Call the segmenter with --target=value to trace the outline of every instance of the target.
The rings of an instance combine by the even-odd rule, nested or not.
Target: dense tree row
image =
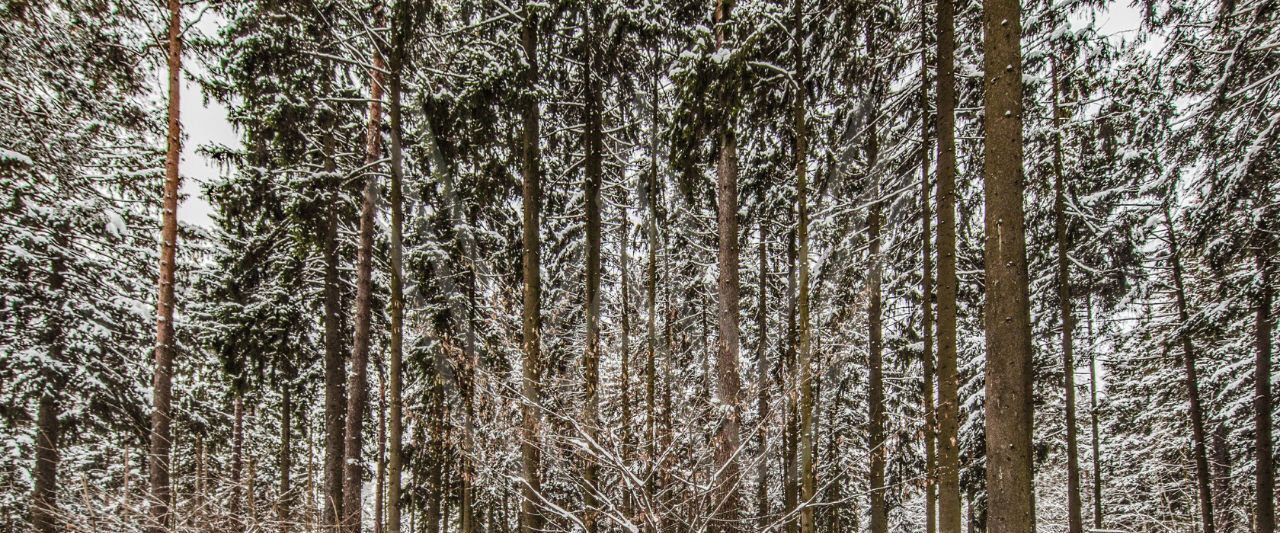
[[[0,4],[0,257],[1,531],[788,531],[1256,531],[1274,531],[1272,353],[1280,188],[1280,15],[1272,0],[1155,0],[1136,6],[1141,26],[1121,38],[1098,26],[1124,10],[1110,3],[997,0],[578,1],[259,0],[147,3],[128,0]],[[199,193],[213,210],[210,228],[178,223],[182,130],[203,127],[180,113],[183,71],[227,110],[237,142],[199,148],[222,172]]]

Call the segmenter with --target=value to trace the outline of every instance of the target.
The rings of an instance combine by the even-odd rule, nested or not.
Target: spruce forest
[[[0,0],[0,532],[400,532],[1275,533],[1274,299],[1280,262],[1280,0],[150,0]],[[223,110],[232,135],[216,143],[190,139],[211,127],[209,107]]]

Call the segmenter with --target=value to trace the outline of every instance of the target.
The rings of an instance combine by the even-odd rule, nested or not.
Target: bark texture
[[[1016,0],[984,0],[984,86],[985,130],[984,159],[986,296],[984,324],[986,329],[987,362],[986,371],[986,416],[987,484],[989,496],[988,528],[995,533],[1029,532],[1035,529],[1032,452],[1032,352],[1023,199],[1022,71],[1020,47],[1021,27],[1020,3]]]
[[[798,216],[797,227],[799,274],[798,316],[799,324],[798,382],[800,389],[800,441],[799,446],[801,501],[805,504],[800,513],[800,528],[803,533],[815,532],[814,499],[816,492],[816,478],[814,470],[814,394],[810,321],[810,284],[808,227],[809,218],[807,197],[808,193],[807,158],[808,143],[806,117],[806,101],[804,49],[804,14],[801,0],[793,0],[792,4],[793,28],[793,57],[796,73],[796,82],[793,112],[797,209]]]
[[[388,358],[389,404],[387,476],[386,529],[389,533],[401,533],[401,480],[403,467],[402,448],[403,421],[402,412],[403,368],[403,324],[404,318],[402,233],[403,229],[403,184],[404,180],[402,106],[402,78],[408,58],[407,37],[409,33],[408,7],[397,3],[393,17],[392,54],[390,60],[389,114],[390,126],[390,156],[391,178],[389,195],[391,215],[390,244],[390,342]]]
[[[541,175],[539,142],[540,114],[538,98],[534,92],[539,82],[538,55],[538,20],[531,8],[529,1],[523,7],[524,22],[521,32],[521,40],[526,63],[524,75],[525,91],[522,102],[523,126],[521,145],[523,225],[523,308],[522,339],[524,352],[521,461],[523,478],[520,523],[522,533],[534,533],[542,529],[542,521],[537,502],[541,492],[539,437],[541,418],[539,399],[541,387],[541,320],[540,243]]]
[[[932,259],[932,215],[930,207],[930,194],[931,190],[929,177],[930,155],[929,145],[928,50],[928,33],[927,0],[920,0],[921,15],[920,26],[921,43],[920,98],[921,169],[920,188],[922,245],[921,252],[921,306],[922,320],[921,327],[922,349],[923,397],[925,453],[925,507],[926,533],[935,533],[937,526],[937,468],[936,449],[937,417],[935,409],[935,370],[933,356],[933,282]]]
[[[871,533],[888,533],[888,507],[885,474],[886,465],[885,432],[885,410],[883,376],[882,283],[881,248],[882,210],[880,183],[878,123],[872,119],[868,119],[865,149],[869,173],[866,180],[870,185],[871,204],[868,209],[867,222],[868,244],[868,284],[869,300],[868,305],[869,353],[868,357],[869,377],[869,430],[870,470],[869,474],[870,506],[869,527]],[[866,27],[866,43],[871,57],[877,57],[876,25],[869,20]],[[879,100],[879,89],[874,79],[871,91],[871,109]]]
[[[1215,533],[1214,513],[1211,486],[1211,474],[1208,464],[1205,425],[1199,390],[1196,356],[1190,331],[1190,313],[1186,295],[1183,272],[1176,235],[1169,210],[1166,205],[1164,213],[1168,235],[1169,255],[1174,281],[1175,299],[1178,310],[1180,328],[1179,337],[1183,353],[1184,379],[1188,397],[1193,439],[1193,455],[1196,467],[1196,482],[1201,524],[1204,533]]]
[[[601,249],[601,189],[603,178],[603,141],[600,86],[599,82],[601,59],[599,51],[597,29],[603,6],[600,2],[588,2],[584,31],[587,51],[584,76],[585,124],[583,139],[585,158],[585,180],[584,184],[586,284],[585,289],[585,348],[583,358],[583,385],[585,394],[582,418],[582,425],[588,439],[595,441],[598,435],[599,421],[600,308]],[[595,533],[598,529],[598,466],[591,452],[583,455],[583,525],[587,533]]]
[[[168,34],[168,104],[167,139],[157,306],[157,333],[154,357],[153,408],[151,415],[150,455],[149,459],[150,497],[148,531],[152,533],[163,533],[172,523],[170,504],[170,454],[172,381],[176,341],[173,322],[175,299],[175,263],[177,243],[177,213],[180,184],[179,163],[181,152],[180,95],[181,59],[182,49],[181,6],[180,0],[168,0],[169,19]]]
[[[322,244],[324,259],[324,340],[325,344],[324,365],[324,435],[325,443],[323,471],[324,484],[323,509],[323,524],[338,529],[342,515],[342,479],[345,436],[345,419],[347,396],[345,377],[345,361],[343,340],[341,279],[339,271],[340,259],[338,248],[340,185],[333,182],[330,189]],[[335,172],[333,118],[329,115],[324,136],[324,168],[327,173]]]
[[[740,443],[739,398],[740,394],[739,355],[739,306],[738,179],[737,140],[731,112],[726,112],[719,127],[717,171],[718,272],[717,291],[719,300],[717,320],[718,332],[715,367],[717,400],[720,412],[715,438],[715,463],[719,476],[714,481],[715,511],[710,528],[714,532],[730,532],[739,530],[739,468],[736,458]],[[728,30],[725,25],[731,17],[732,0],[719,0],[714,15],[716,26],[716,49],[724,48]],[[733,102],[720,102],[726,109]]]
[[[1067,228],[1066,195],[1063,170],[1062,131],[1064,124],[1064,116],[1060,106],[1060,80],[1058,76],[1056,59],[1051,59],[1052,106],[1054,129],[1053,162],[1054,184],[1054,220],[1057,245],[1057,279],[1061,328],[1061,343],[1064,379],[1065,413],[1067,465],[1067,489],[1068,533],[1082,533],[1083,527],[1081,508],[1079,462],[1078,457],[1075,382],[1074,338],[1073,334],[1074,322],[1071,303],[1070,266],[1068,255],[1070,244]]]
[[[363,469],[362,451],[364,417],[368,400],[368,364],[371,338],[370,334],[372,311],[372,272],[373,236],[378,199],[376,175],[377,163],[381,156],[381,126],[384,61],[381,54],[375,51],[373,55],[373,67],[370,71],[370,88],[365,161],[367,168],[360,214],[356,270],[356,309],[350,371],[348,384],[343,473],[343,532],[357,533],[361,530]]]
[[[960,533],[963,522],[959,478],[959,405],[958,396],[956,295],[958,284],[956,273],[955,175],[956,169],[955,146],[955,94],[954,51],[955,41],[953,0],[936,0],[937,86],[936,92],[937,178],[936,202],[937,214],[937,373],[938,389],[937,412],[938,434],[937,439],[938,527],[939,533]]]
[[[1255,333],[1256,345],[1254,414],[1255,424],[1256,502],[1256,533],[1272,533],[1275,529],[1274,502],[1274,476],[1272,432],[1271,365],[1272,349],[1271,345],[1272,329],[1271,313],[1273,290],[1268,259],[1272,248],[1266,243],[1267,236],[1265,230],[1255,251],[1256,268],[1261,279],[1257,301]]]
[[[1100,467],[1100,447],[1098,390],[1097,368],[1098,364],[1094,350],[1090,347],[1089,351],[1090,379],[1090,410],[1093,486],[1093,529],[1103,529],[1102,481]],[[1092,315],[1092,301],[1090,292],[1085,292],[1086,322],[1086,332],[1091,345],[1094,341]]]
[[[55,533],[59,526],[59,509],[57,501],[61,430],[59,418],[61,413],[59,396],[65,382],[59,370],[47,366],[40,372],[43,382],[37,408],[34,479],[31,507],[31,528],[38,533]],[[64,319],[61,304],[65,282],[65,263],[61,249],[68,241],[65,228],[58,228],[55,235],[56,247],[51,251],[50,274],[48,282],[49,293],[54,297],[44,335],[50,361],[55,364],[64,363],[65,342],[64,331]]]

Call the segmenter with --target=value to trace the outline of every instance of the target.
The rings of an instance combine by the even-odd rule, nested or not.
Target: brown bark
[[[121,508],[127,513],[132,513],[131,502],[131,480],[132,476],[130,456],[132,451],[128,448],[122,449]]]
[[[242,513],[243,458],[244,410],[242,393],[236,392],[233,401],[233,417],[230,484],[229,519],[228,529],[232,531],[244,531],[245,523]]]
[[[598,433],[599,417],[600,297],[601,257],[601,189],[603,177],[603,141],[600,86],[599,82],[601,59],[596,32],[603,5],[598,2],[589,2],[585,19],[584,35],[587,52],[584,76],[585,127],[582,140],[585,154],[585,179],[584,183],[586,284],[585,289],[585,348],[583,358],[584,402],[582,417],[583,430],[589,440],[596,440]],[[595,533],[598,529],[597,493],[600,489],[597,480],[599,466],[591,451],[583,455],[583,525],[587,533]]]
[[[787,293],[788,297],[787,316],[787,336],[780,364],[782,370],[779,374],[779,389],[785,391],[795,386],[794,379],[798,348],[797,305],[797,258],[796,231],[789,231],[787,249]],[[799,503],[798,443],[799,439],[798,404],[794,394],[787,394],[785,402],[785,421],[783,431],[783,485],[784,515],[790,516],[794,513]],[[784,530],[788,533],[798,532],[799,520],[787,519],[784,523]],[[794,211],[789,211],[790,216],[794,216]],[[785,382],[789,377],[792,383]]]
[[[280,432],[281,441],[279,462],[280,478],[278,506],[277,514],[281,533],[287,533],[291,531],[294,518],[292,514],[292,506],[294,498],[291,473],[292,463],[292,389],[294,385],[290,382],[286,382],[282,389],[281,421]],[[197,441],[197,451],[199,448],[199,441]]]
[[[391,215],[390,256],[390,294],[389,401],[389,434],[387,466],[386,528],[389,533],[401,533],[401,482],[403,466],[402,450],[403,430],[402,404],[403,376],[403,322],[404,318],[402,234],[403,230],[403,185],[404,177],[403,162],[402,87],[404,71],[408,62],[409,7],[397,3],[393,24],[393,48],[390,60],[390,89],[389,100],[391,179],[389,195]]]
[[[1089,353],[1090,375],[1090,414],[1092,437],[1093,499],[1093,529],[1103,529],[1102,484],[1100,469],[1100,451],[1099,410],[1097,392],[1097,364],[1095,351],[1090,347]],[[1091,346],[1096,342],[1093,334],[1091,293],[1086,291],[1086,332]]]
[[[1058,77],[1056,59],[1051,59],[1051,84],[1054,130],[1053,160],[1055,237],[1057,242],[1057,274],[1064,380],[1066,441],[1067,447],[1067,485],[1068,533],[1083,533],[1083,524],[1081,510],[1080,481],[1077,436],[1074,345],[1073,330],[1075,325],[1071,307],[1070,266],[1068,258],[1069,240],[1067,229],[1066,196],[1063,169],[1062,138],[1063,112],[1060,108],[1060,81]]]
[[[324,364],[324,433],[323,495],[323,524],[336,530],[340,524],[343,503],[342,480],[345,434],[345,419],[347,396],[345,380],[345,361],[343,341],[341,281],[339,271],[340,259],[338,249],[340,185],[334,182],[331,186],[322,241],[324,260],[324,341],[325,345]],[[331,173],[335,170],[334,152],[335,146],[331,116],[324,134],[325,171]]]
[[[677,343],[675,331],[677,308],[673,300],[671,282],[663,285],[664,312],[665,314],[663,327],[664,337],[662,345],[661,391],[660,426],[658,437],[658,447],[663,450],[670,450],[674,439],[672,387],[674,382],[672,368],[672,355],[678,349],[683,351],[686,342]],[[663,493],[671,485],[673,477],[670,467],[671,458],[659,454],[656,466],[658,472],[655,496],[655,501],[661,506],[670,506],[673,499],[672,495]],[[671,272],[670,255],[664,251],[662,279],[670,280],[674,279]],[[666,517],[659,513],[654,518],[654,524],[659,532],[664,529]],[[662,230],[663,234],[669,234],[669,219],[664,216]]]
[[[1218,531],[1227,532],[1233,531],[1232,513],[1222,511],[1228,509],[1230,504],[1230,488],[1231,466],[1230,455],[1227,441],[1229,432],[1225,424],[1219,423],[1214,430],[1212,438],[1212,462],[1211,467],[1213,474],[1213,496],[1216,508],[1220,510],[1217,527]]]
[[[468,279],[468,297],[466,347],[466,366],[464,399],[464,426],[461,481],[460,530],[464,533],[473,533],[476,529],[474,502],[474,484],[475,470],[471,456],[474,449],[475,390],[476,372],[478,364],[478,357],[476,349],[475,312],[477,306],[476,287],[476,278],[474,248],[468,247],[469,258]],[[492,525],[493,512],[489,512],[487,518]]]
[[[989,530],[997,532],[1034,532],[1035,520],[1032,461],[1032,351],[1025,238],[1023,198],[1021,19],[1018,0],[984,0],[984,86],[985,130],[984,157],[986,302],[984,307],[987,351],[986,384],[986,412],[987,486],[989,494]]]
[[[828,434],[827,463],[833,471],[829,475],[831,482],[826,484],[828,488],[828,501],[833,503],[825,508],[827,519],[825,526],[819,524],[820,529],[832,533],[842,533],[844,529],[843,516],[847,511],[848,506],[843,497],[844,486],[847,482],[847,476],[837,457],[844,451],[840,445],[847,439],[846,433],[841,426],[837,425],[837,421],[840,416],[849,379],[841,379],[836,389],[833,407],[827,411],[828,425],[831,429]]]
[[[340,532],[343,502],[342,484],[347,396],[346,383],[342,282],[340,274],[340,256],[338,244],[340,220],[339,209],[343,202],[342,183],[336,179],[332,179],[327,185],[326,219],[320,237],[324,266],[323,303],[324,346],[324,457],[322,466],[323,484],[321,498],[321,519],[325,527]],[[336,118],[332,112],[322,109],[320,119],[322,126],[322,163],[324,172],[332,177],[336,171]],[[321,94],[328,94],[332,89],[332,79],[327,76],[321,79]]]
[[[1194,460],[1196,464],[1196,480],[1201,522],[1204,533],[1214,533],[1215,527],[1212,495],[1206,448],[1206,438],[1202,406],[1200,398],[1196,361],[1196,354],[1189,331],[1190,314],[1185,289],[1182,266],[1171,214],[1167,205],[1164,212],[1165,221],[1168,232],[1169,255],[1174,281],[1175,299],[1178,310],[1180,331],[1179,340],[1182,346],[1185,385],[1187,390],[1192,430]]]
[[[758,199],[759,204],[758,283],[757,328],[759,335],[756,358],[757,382],[757,411],[759,428],[756,432],[757,446],[760,454],[757,469],[757,527],[762,528],[770,522],[768,441],[769,395],[768,358],[768,262],[767,258],[768,244],[768,224],[766,210],[766,193],[762,186]]]
[[[428,466],[425,487],[425,496],[427,504],[424,519],[428,533],[439,533],[441,529],[441,520],[442,516],[441,503],[444,493],[442,481],[444,466],[444,421],[443,384],[437,379],[435,384],[429,389],[430,413],[431,419],[429,430],[430,434],[426,455]]]
[[[543,522],[537,504],[541,489],[539,436],[541,421],[539,402],[541,386],[541,342],[540,225],[541,189],[539,103],[534,91],[539,83],[538,54],[538,20],[527,0],[523,8],[524,23],[520,34],[526,64],[523,81],[526,91],[522,98],[523,128],[521,146],[523,225],[523,342],[524,360],[522,394],[522,439],[521,450],[523,478],[520,521],[522,533],[534,533],[540,530]]]
[[[816,492],[814,465],[814,393],[810,323],[810,285],[808,228],[809,218],[807,197],[808,179],[807,173],[808,141],[806,118],[807,108],[805,78],[804,45],[805,38],[802,0],[792,0],[793,30],[793,60],[796,72],[796,82],[793,105],[793,124],[797,206],[797,228],[799,275],[798,314],[799,342],[797,379],[800,391],[799,420],[800,424],[799,458],[801,499],[800,528],[802,533],[815,532],[814,509]]]
[[[888,533],[888,521],[887,490],[885,476],[887,453],[885,447],[885,415],[883,373],[883,336],[881,232],[882,226],[881,179],[879,165],[879,150],[878,125],[874,118],[868,118],[865,147],[871,200],[867,219],[869,272],[867,281],[869,294],[868,314],[869,344],[868,348],[869,386],[869,447],[870,461],[869,484],[870,496],[869,529],[870,533]],[[869,19],[866,26],[865,40],[869,55],[873,58],[877,57],[876,25]],[[879,103],[879,76],[872,79],[870,100],[873,111]]]
[[[33,530],[42,533],[52,533],[58,531],[57,482],[57,472],[59,461],[59,406],[51,391],[46,391],[41,394],[38,406],[36,452],[34,475],[34,487],[31,514],[31,525]]]
[[[245,486],[246,490],[247,520],[241,520],[241,523],[246,525],[248,529],[259,530],[259,520],[257,512],[256,487],[257,460],[250,451],[249,453],[244,454],[248,456],[247,465],[247,474]],[[252,423],[254,410],[250,409],[250,423]],[[175,515],[177,498],[175,496],[174,500]]]
[[[630,314],[629,255],[628,251],[630,226],[628,218],[629,202],[625,190],[620,215],[620,245],[619,250],[621,307],[620,312],[620,390],[621,418],[620,423],[622,435],[621,452],[623,468],[630,468],[634,445],[631,425],[632,421],[630,362],[630,335],[631,331]],[[623,516],[630,520],[634,519],[633,495],[627,489],[623,501]]]
[[[956,157],[955,150],[955,93],[954,52],[955,40],[953,0],[936,0],[937,68],[936,112],[937,152],[937,183],[936,198],[937,218],[937,378],[938,384],[937,425],[938,532],[943,533],[961,533],[962,513],[959,477],[959,416],[957,357],[957,304],[955,192]]]
[[[1266,241],[1266,232],[1262,230],[1255,252],[1256,266],[1260,280],[1255,323],[1255,341],[1256,345],[1254,402],[1256,482],[1256,533],[1272,533],[1275,529],[1274,496],[1274,476],[1272,431],[1271,366],[1271,347],[1272,325],[1271,312],[1273,293],[1268,258],[1273,249]]]
[[[654,121],[650,136],[650,167],[648,175],[648,185],[644,199],[647,207],[646,231],[647,247],[646,286],[646,322],[645,397],[646,421],[645,433],[646,445],[645,458],[649,468],[646,474],[645,494],[651,498],[657,493],[657,431],[656,426],[659,415],[657,408],[657,371],[656,364],[657,338],[657,297],[658,211],[657,136],[659,116],[657,83],[659,74],[655,72],[650,79],[650,102]],[[656,530],[656,517],[646,517],[646,530]],[[656,66],[657,52],[655,48],[654,53]]]
[[[208,484],[207,461],[207,448],[202,437],[198,433],[195,438],[194,452],[195,467],[194,478],[195,491],[194,498],[195,502],[194,506],[195,510],[191,522],[197,530],[207,530],[207,501],[206,492]]]
[[[376,459],[375,476],[374,514],[373,533],[383,533],[385,503],[384,496],[386,481],[387,431],[387,387],[386,378],[382,370],[382,365],[378,362],[378,403],[377,407],[378,419],[376,443],[378,447]]]
[[[882,299],[880,254],[881,240],[881,206],[877,197],[868,216],[869,259],[871,263],[868,283],[870,295],[868,308],[869,346],[869,412],[870,488],[870,533],[888,533],[888,524],[885,478],[886,458],[884,426],[885,420],[883,378],[882,339]],[[868,149],[871,166],[875,166],[877,146],[874,124],[869,134],[871,138]],[[874,194],[879,195],[878,187]]]
[[[64,385],[60,372],[56,369],[47,366],[41,370],[42,386],[37,411],[34,479],[31,509],[31,530],[41,533],[55,533],[59,526],[59,510],[57,502],[58,482],[57,477],[60,459],[59,445],[61,436],[59,418],[61,411],[58,397]],[[55,229],[55,248],[50,251],[50,275],[48,281],[48,290],[55,300],[50,307],[44,340],[49,350],[48,359],[55,364],[63,363],[65,349],[64,322],[60,302],[64,298],[65,264],[61,249],[68,244],[67,228],[60,227]]]
[[[718,261],[718,331],[715,372],[717,379],[716,396],[721,412],[715,439],[715,465],[719,474],[714,492],[716,509],[711,528],[714,533],[738,531],[739,505],[738,489],[740,475],[736,457],[740,442],[739,397],[740,393],[738,316],[739,308],[738,177],[737,142],[731,112],[719,126],[719,154],[717,162],[717,218],[719,234]],[[726,24],[731,16],[732,0],[719,0],[715,9],[716,49],[724,46],[728,30]]]
[[[360,216],[356,271],[356,309],[350,371],[349,376],[345,436],[343,475],[343,532],[359,533],[362,526],[362,493],[364,466],[362,455],[364,417],[367,403],[368,385],[367,371],[371,338],[370,331],[372,312],[372,271],[373,237],[377,204],[377,162],[381,156],[381,125],[384,63],[381,54],[375,51],[372,58],[373,68],[369,70],[370,86],[365,162],[367,167]]]
[[[180,528],[183,524],[182,519],[178,505],[180,487],[176,485],[171,485],[169,505],[171,517],[172,528]],[[180,433],[174,432],[172,436],[171,446],[171,450],[180,450]],[[171,470],[171,476],[173,475]]]
[[[151,424],[149,469],[150,475],[150,498],[148,532],[163,533],[172,523],[170,505],[170,453],[172,381],[176,342],[173,323],[175,299],[175,260],[178,234],[177,221],[178,193],[180,186],[179,162],[181,151],[180,96],[181,57],[182,51],[181,4],[180,0],[168,0],[169,17],[168,34],[168,97],[167,142],[157,306],[156,342],[154,356],[153,405]]]
[[[311,435],[307,435],[307,468],[306,499],[307,507],[303,519],[308,529],[314,530],[320,528],[320,523],[317,518],[316,509],[324,510],[316,505],[320,500],[317,499],[317,490],[315,457],[313,441]],[[306,423],[304,434],[310,433],[310,425]],[[323,516],[322,512],[319,516]]]
[[[921,45],[920,96],[921,170],[921,188],[920,192],[922,244],[921,253],[921,302],[922,322],[921,327],[922,347],[923,397],[925,453],[925,507],[926,533],[935,533],[937,526],[937,472],[936,445],[937,417],[934,394],[933,314],[932,229],[932,216],[929,200],[930,194],[929,167],[930,163],[929,128],[927,6],[927,0],[920,0],[921,15],[920,28]]]

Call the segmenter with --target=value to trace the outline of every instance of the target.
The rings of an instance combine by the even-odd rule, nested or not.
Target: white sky
[[[1098,15],[1097,24],[1102,34],[1115,38],[1122,37],[1131,40],[1136,34],[1141,22],[1141,13],[1138,8],[1127,1],[1111,1],[1104,12]]]
[[[207,101],[199,84],[193,81],[184,72],[180,102],[180,111],[185,134],[180,167],[183,179],[181,191],[186,196],[178,209],[178,219],[184,223],[212,228],[212,208],[203,196],[202,185],[218,177],[221,172],[211,160],[196,153],[203,145],[214,144],[236,146],[239,142],[239,136],[233,129],[227,119],[228,110],[216,101]],[[215,35],[219,29],[220,21],[217,17],[204,11],[192,29],[206,35]],[[204,66],[194,57],[186,56],[184,70],[204,71]]]
[[[210,217],[212,208],[204,198],[201,189],[203,184],[219,176],[220,171],[213,162],[195,152],[203,145],[212,144],[236,145],[240,139],[227,120],[227,109],[218,103],[206,100],[199,86],[184,76],[181,110],[183,124],[187,135],[183,150],[181,166],[183,177],[182,191],[186,196],[179,209],[179,219],[185,223],[209,227],[214,223]],[[1104,12],[1098,14],[1095,23],[1103,34],[1116,39],[1132,39],[1139,28],[1141,12],[1127,1],[1113,1]],[[219,23],[211,16],[207,16],[195,25],[196,29],[207,34],[216,33]],[[202,69],[203,65],[191,64],[187,68]],[[1087,22],[1083,20],[1075,20],[1075,26]]]
[[[182,151],[181,166],[183,178],[182,191],[186,196],[179,208],[179,219],[185,223],[209,227],[214,224],[210,216],[212,208],[203,196],[202,185],[217,177],[220,171],[212,161],[196,152],[202,145],[215,144],[235,145],[239,139],[227,119],[227,110],[217,102],[212,101],[206,102],[199,85],[188,79],[184,79],[180,103],[183,125],[187,136]]]

